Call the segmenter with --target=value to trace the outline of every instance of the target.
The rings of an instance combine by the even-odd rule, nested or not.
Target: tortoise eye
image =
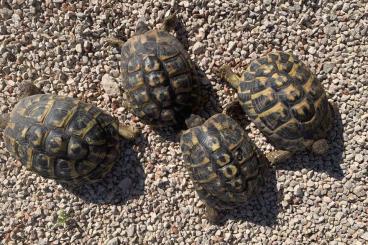
[[[235,157],[239,162],[242,161],[243,157],[243,153],[241,149],[239,149],[241,148],[237,149],[235,153]]]

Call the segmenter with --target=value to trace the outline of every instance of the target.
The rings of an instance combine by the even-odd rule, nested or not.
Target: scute
[[[239,100],[245,113],[251,118],[256,125],[274,145],[276,148],[295,152],[305,150],[307,145],[307,140],[317,140],[326,137],[327,131],[321,132],[320,127],[320,121],[324,121],[326,125],[330,125],[331,121],[327,99],[323,100],[319,100],[321,97],[326,96],[322,86],[308,67],[292,54],[281,52],[274,52],[252,62],[244,73],[239,85]],[[324,110],[324,114],[318,112]]]
[[[115,119],[98,108],[81,102],[75,99],[56,95],[34,95],[20,100],[11,113],[9,122],[4,131],[5,144],[10,153],[16,157],[26,168],[47,178],[55,179],[61,182],[76,183],[84,183],[101,179],[111,168],[119,154],[117,149],[119,145],[118,130]]]
[[[65,134],[61,131],[53,130],[51,130],[46,137],[45,142],[45,150],[47,154],[54,155],[64,155],[66,154],[67,144],[68,139],[67,139]]]
[[[207,120],[203,125],[191,128],[183,133],[181,137],[180,144],[189,173],[200,198],[210,206],[220,209],[226,209],[238,206],[248,199],[259,187],[257,184],[253,185],[246,184],[250,181],[258,183],[262,179],[263,165],[259,160],[255,151],[255,147],[239,125],[231,118],[223,114],[216,114]],[[230,135],[234,139],[229,141],[233,144],[228,143]]]

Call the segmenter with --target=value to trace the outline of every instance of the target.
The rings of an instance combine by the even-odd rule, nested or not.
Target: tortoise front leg
[[[34,95],[39,94],[43,94],[43,91],[32,83],[30,82],[22,82],[19,87],[20,91],[19,98],[23,98]]]
[[[237,90],[238,89],[241,78],[240,76],[239,76],[235,73],[232,70],[228,65],[223,65],[223,66],[219,68],[218,72],[221,78],[223,79],[230,84],[233,88]]]
[[[9,113],[5,113],[1,115],[0,116],[0,129],[5,129],[6,126],[10,118],[10,114]]]
[[[221,224],[224,218],[224,215],[218,209],[211,207],[207,205],[206,206],[206,217],[209,222],[210,223],[216,225]]]
[[[118,38],[114,37],[108,37],[103,40],[108,44],[112,46],[117,46],[121,48],[124,44],[125,42],[122,40]]]
[[[173,29],[173,27],[174,29],[177,23],[177,19],[178,20],[176,15],[171,15],[166,18],[165,19],[163,23],[161,30],[162,28],[162,30],[167,32]]]

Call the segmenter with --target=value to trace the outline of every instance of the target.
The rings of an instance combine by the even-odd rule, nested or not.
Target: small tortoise
[[[121,86],[126,93],[127,97],[127,101],[126,106],[138,117],[146,124],[156,127],[161,127],[179,125],[184,123],[185,119],[202,104],[204,100],[201,94],[201,85],[197,71],[188,54],[179,40],[167,32],[170,27],[175,23],[175,17],[170,17],[165,21],[162,30],[150,30],[146,24],[142,19],[138,22],[135,35],[122,44],[122,51],[121,74],[122,72]]]
[[[324,154],[328,151],[327,133],[331,127],[334,113],[333,108],[328,102],[325,92],[321,84],[309,68],[296,57],[294,55],[282,52],[273,52],[250,63],[245,72],[240,77],[236,74],[227,66],[222,67],[221,71],[223,78],[238,90],[238,99],[242,109],[249,117],[254,122],[256,126],[278,150],[274,152],[274,157],[279,158],[275,162],[284,160],[294,153],[308,149],[317,154]]]
[[[10,114],[1,115],[1,124],[5,129],[3,135],[7,150],[28,169],[44,177],[54,179],[60,182],[71,184],[93,182],[102,178],[109,172],[119,155],[119,134],[128,139],[133,139],[136,133],[126,126],[119,126],[118,121],[97,107],[82,102],[73,98],[48,94],[38,94],[25,97],[18,102]],[[25,88],[24,94],[36,93],[37,87],[26,84],[21,88]]]
[[[198,116],[192,115],[186,122],[189,129],[183,132],[181,136],[180,144],[184,160],[198,195],[206,203],[206,215],[208,220],[212,223],[217,224],[222,221],[222,217],[221,210],[231,209],[240,205],[249,199],[258,189],[264,183],[263,172],[267,162],[263,155],[262,156],[245,132],[235,120],[224,114],[219,113],[211,117],[206,122]]]

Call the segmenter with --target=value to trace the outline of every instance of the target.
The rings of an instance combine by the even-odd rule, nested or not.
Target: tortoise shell
[[[199,88],[199,84],[194,67],[188,54],[180,42],[176,38],[165,31],[159,30],[151,30],[142,34],[131,37],[122,47],[122,54],[121,71],[122,75],[121,84],[122,88],[126,91],[129,108],[138,117],[145,123],[156,127],[175,125],[183,122],[198,106],[200,99]]]
[[[331,125],[331,117],[333,112],[330,108],[325,92],[321,84],[308,67],[292,54],[281,52],[275,52],[267,55],[252,62],[248,67],[242,76],[239,84],[238,91],[239,102],[246,113],[260,130],[276,148],[293,152],[304,150],[310,148],[315,141],[326,137],[327,132]]]
[[[247,200],[264,183],[263,174],[264,166],[263,162],[259,160],[255,145],[251,141],[245,132],[236,121],[224,114],[216,114],[207,120],[203,125],[191,128],[182,134],[180,143],[183,157],[195,188],[200,198],[205,201],[207,205],[219,209],[229,209],[238,206]]]
[[[4,136],[6,147],[11,154],[21,161],[22,165],[44,177],[55,179],[61,182],[79,183],[84,182],[92,182],[102,178],[112,167],[118,156],[119,139],[117,122],[112,117],[96,107],[68,97],[53,95],[33,95],[20,100],[11,113],[9,121],[4,131]]]

